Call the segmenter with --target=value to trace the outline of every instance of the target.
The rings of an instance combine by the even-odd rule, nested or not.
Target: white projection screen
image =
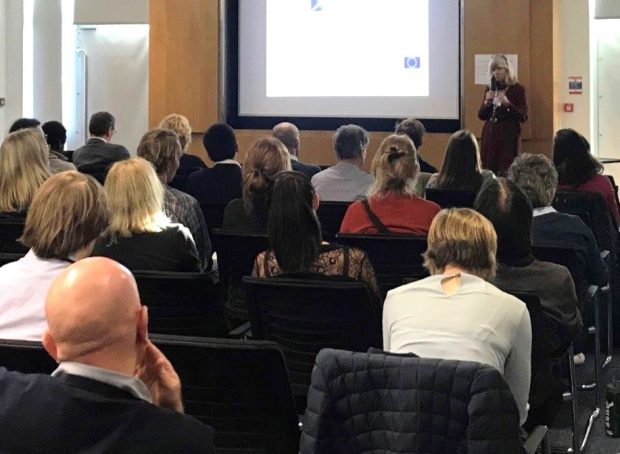
[[[397,119],[412,116],[421,119],[430,132],[452,132],[460,128],[460,0],[227,0],[226,5],[226,59],[225,87],[227,122],[236,128],[266,129],[283,120],[293,121],[303,129],[332,129],[346,122],[354,122],[372,130],[392,130]]]

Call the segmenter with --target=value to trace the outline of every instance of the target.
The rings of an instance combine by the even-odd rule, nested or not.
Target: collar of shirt
[[[105,143],[107,143],[107,140],[101,137],[93,136],[91,136],[90,139],[94,139],[99,140]]]
[[[347,175],[354,175],[362,173],[365,173],[357,166],[348,162],[343,161],[339,161],[335,166],[333,166],[337,171]]]
[[[145,384],[137,378],[104,369],[75,362],[61,362],[58,367],[51,375],[55,377],[64,373],[78,376],[90,379],[113,386],[128,392],[139,399],[152,403],[152,398]]]
[[[297,161],[298,163],[299,159],[297,156],[296,156],[292,154],[289,154],[291,161]]]
[[[224,159],[226,160],[219,161],[214,163],[214,167],[215,165],[226,164],[232,164],[241,167],[240,163],[237,161],[233,159]]]
[[[549,206],[545,207],[533,208],[533,217],[535,217],[551,213],[553,213],[558,212],[551,206]]]

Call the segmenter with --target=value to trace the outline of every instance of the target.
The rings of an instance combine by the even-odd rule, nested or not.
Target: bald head
[[[46,301],[45,308],[48,325],[48,330],[44,335],[43,342],[49,353],[58,361],[76,361],[102,367],[108,364],[96,364],[100,360],[105,363],[108,357],[116,357],[121,362],[130,363],[135,360],[137,341],[146,337],[146,312],[142,310],[136,284],[132,275],[126,268],[114,261],[103,257],[93,257],[78,261],[70,266],[56,278],[49,290]]]
[[[283,143],[287,148],[290,154],[297,156],[300,142],[300,136],[298,128],[293,124],[289,122],[283,122],[278,124],[274,127],[272,131],[272,135]]]

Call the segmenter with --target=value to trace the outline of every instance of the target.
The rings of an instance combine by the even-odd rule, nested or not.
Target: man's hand
[[[166,408],[174,410],[180,413],[184,412],[181,396],[181,385],[179,377],[170,362],[156,346],[148,339],[141,363],[136,366],[135,377],[143,381],[149,390],[154,404]]]

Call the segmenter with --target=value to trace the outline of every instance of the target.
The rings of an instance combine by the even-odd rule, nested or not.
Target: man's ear
[[[143,305],[140,310],[138,314],[137,337],[137,342],[140,343],[146,342],[148,339],[148,310],[147,306]]]
[[[42,343],[44,348],[49,355],[58,363],[58,351],[56,343],[48,329],[46,329],[42,336]]]

